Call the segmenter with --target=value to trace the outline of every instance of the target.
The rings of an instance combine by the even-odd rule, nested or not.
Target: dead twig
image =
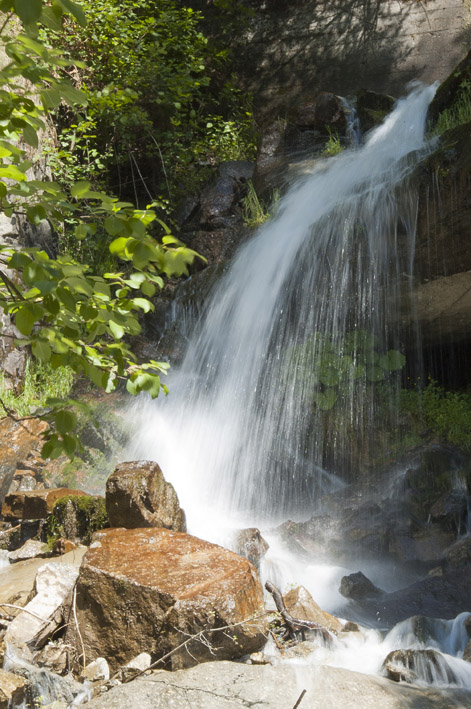
[[[21,523],[6,530],[0,531],[0,536],[6,535],[7,534],[21,527]],[[1,399],[0,402],[1,404]]]
[[[0,607],[7,607],[19,610],[28,614],[43,622],[44,623],[49,623],[51,619],[45,619],[37,614],[23,607],[7,603],[0,603]]]
[[[306,693],[306,690],[304,689],[296,702],[293,708],[293,709],[297,709],[299,706]]]
[[[83,665],[83,669],[87,668],[86,667],[86,658],[84,644],[82,636],[80,630],[77,617],[76,608],[76,601],[77,587],[76,584],[74,588],[73,601],[73,611],[74,619],[78,636],[81,644],[82,651]]]

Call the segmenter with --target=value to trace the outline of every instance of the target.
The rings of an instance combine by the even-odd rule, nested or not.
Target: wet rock
[[[8,560],[13,563],[39,557],[50,556],[50,550],[47,544],[42,542],[33,540],[32,539],[27,541],[24,545],[15,551],[8,552]]]
[[[87,658],[106,657],[113,671],[144,650],[156,659],[173,650],[183,642],[204,630],[215,630],[207,635],[211,649],[197,638],[170,656],[168,662],[173,669],[216,658],[224,659],[236,657],[259,650],[265,643],[265,631],[263,591],[254,567],[245,559],[222,548],[188,535],[161,529],[112,529],[97,533],[82,563],[77,588],[77,614]],[[73,626],[69,625],[66,641],[81,648]],[[230,625],[230,632],[216,629]]]
[[[220,164],[216,181],[203,190],[200,197],[200,210],[199,219],[200,225],[209,229],[218,229],[230,227],[232,223],[232,219],[235,215],[235,208],[242,195],[245,183],[253,174],[253,164],[245,161],[232,161]]]
[[[199,230],[190,235],[185,240],[186,245],[194,250],[206,259],[207,263],[200,260],[196,260],[193,265],[193,270],[206,268],[208,264],[214,265],[223,264],[234,255],[238,247],[249,233],[240,224],[236,228],[214,229],[210,231],[206,230]]]
[[[39,667],[45,667],[56,674],[63,675],[69,670],[70,664],[69,654],[71,649],[63,644],[52,641],[45,645],[40,652],[35,655],[34,662]]]
[[[268,550],[269,546],[265,539],[262,536],[259,529],[255,528],[249,528],[238,531],[235,542],[235,549],[236,553],[246,558],[258,568],[261,560]]]
[[[10,623],[5,635],[5,641],[15,647],[25,659],[30,659],[33,651],[42,647],[46,642],[51,633],[64,622],[64,610],[78,575],[78,570],[71,565],[60,562],[51,562],[41,567],[36,574],[35,585],[36,594],[21,613]]]
[[[428,113],[428,119],[433,126],[443,110],[452,106],[462,91],[463,83],[471,80],[471,50],[440,85],[430,105]]]
[[[293,618],[301,620],[305,620],[314,622],[326,628],[330,631],[336,633],[342,629],[342,625],[338,619],[326,612],[322,610],[314,600],[308,590],[304,586],[299,586],[290,590],[283,596],[283,600],[288,611]]]
[[[339,592],[344,596],[356,600],[378,597],[384,595],[384,591],[375,586],[361,571],[342,577],[339,589]]]
[[[313,652],[319,648],[319,645],[316,643],[308,641],[305,641],[298,643],[294,646],[283,651],[283,659],[305,659],[309,657]]]
[[[387,656],[382,666],[382,670],[384,674],[395,681],[403,681],[411,683],[418,680],[424,681],[428,684],[450,684],[457,683],[457,678],[454,672],[442,654],[432,649],[420,650],[414,650],[410,649],[406,650],[394,650]]]
[[[51,513],[56,502],[61,498],[73,495],[87,495],[82,491],[63,487],[27,492],[18,492],[7,495],[2,506],[2,515],[7,519],[31,520],[44,519]]]
[[[54,505],[52,518],[46,522],[46,534],[53,536],[59,535],[65,539],[77,544],[89,545],[93,532],[108,526],[105,499],[100,496],[78,495],[80,496],[67,496],[60,499]],[[64,544],[64,549],[61,553],[67,551]]]
[[[124,527],[128,529],[144,527],[162,527],[182,532],[186,531],[186,521],[184,511],[180,508],[177,495],[172,485],[166,481],[159,466],[154,461],[136,461],[119,464],[106,482],[106,509],[109,522],[112,527]]]
[[[335,130],[345,130],[345,115],[342,103],[338,96],[328,92],[323,92],[314,97],[306,98],[297,105],[293,113],[294,122],[302,129],[316,129],[325,131],[327,126]]]
[[[445,493],[434,503],[430,509],[430,514],[433,519],[451,529],[456,533],[459,533],[464,519],[467,513],[468,496],[464,490],[452,490],[451,492]]]
[[[392,96],[377,93],[373,91],[363,89],[356,94],[356,107],[362,132],[366,132],[383,121],[386,116],[393,108],[395,100]]]
[[[40,435],[48,427],[45,422],[33,419],[21,422],[16,422],[9,418],[5,418],[0,421],[0,448],[2,452],[0,467],[0,501],[2,502],[8,492],[16,471],[19,467],[18,462],[26,459],[31,453],[39,448]]]
[[[347,621],[343,626],[342,628],[342,632],[360,632],[360,628],[359,628],[358,624],[351,621]]]
[[[284,156],[284,145],[286,137],[288,125],[286,121],[282,119],[278,119],[267,127],[263,132],[259,145],[258,153],[253,177],[253,181],[257,194],[267,197],[280,183],[280,174],[283,172],[285,163]]]
[[[24,702],[26,689],[28,683],[25,679],[2,669],[0,669],[0,709],[8,709],[13,706],[20,706]]]
[[[471,564],[471,537],[466,537],[460,540],[459,540],[448,548],[445,553],[445,559],[448,565],[455,568],[470,564]]]
[[[25,678],[29,683],[26,690],[26,707],[43,707],[64,709],[80,705],[89,698],[90,692],[88,688],[82,684],[73,680],[71,676],[67,676],[63,677],[45,669],[39,669],[31,665],[26,666],[15,666],[15,674]]]

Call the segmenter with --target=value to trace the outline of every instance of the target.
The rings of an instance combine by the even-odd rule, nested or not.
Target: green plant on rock
[[[83,10],[71,0],[52,0],[51,4],[38,0],[0,0],[0,10],[7,14],[0,35],[8,62],[0,71],[0,207],[5,216],[21,216],[35,226],[46,220],[58,231],[69,218],[75,222],[74,235],[77,241],[92,239],[103,229],[110,238],[109,251],[116,267],[105,274],[96,274],[87,263],[80,263],[66,253],[54,259],[37,247],[19,250],[0,246],[0,308],[12,319],[19,333],[17,345],[30,347],[34,358],[56,370],[67,366],[108,392],[113,391],[121,381],[132,395],[146,390],[153,398],[166,389],[161,380],[169,365],[152,360],[139,364],[126,342],[126,337],[140,333],[139,315],[154,309],[150,299],[163,284],[162,276],[181,276],[197,255],[179,242],[151,208],[137,209],[130,203],[94,189],[89,181],[74,182],[66,191],[58,182],[31,178],[31,165],[25,145],[36,149],[50,111],[66,104],[73,108],[86,105],[88,98],[65,77],[77,68],[61,51],[47,47],[38,36],[38,23],[58,27],[69,11],[81,27],[87,23]],[[80,444],[75,432],[77,417],[73,409],[78,403],[71,399],[49,397],[46,402],[49,411],[41,417],[50,424],[42,451],[43,457],[58,458],[63,452],[72,457]],[[8,20],[17,16],[22,24],[22,31],[12,36]]]
[[[447,131],[464,124],[471,122],[471,82],[465,79],[460,85],[460,90],[453,104],[441,112],[432,131],[432,135],[440,136]]]
[[[49,398],[65,398],[70,394],[74,381],[74,373],[70,367],[62,367],[56,370],[49,364],[45,364],[36,360],[28,359],[25,369],[24,379],[19,393],[8,385],[3,372],[0,373],[0,416],[12,412],[17,416],[22,417],[30,415],[34,410],[44,408]]]
[[[46,520],[44,531],[48,543],[51,547],[57,539],[62,537],[74,540],[79,539],[81,543],[88,545],[94,532],[109,526],[106,510],[105,500],[99,497],[80,495],[69,495],[56,501],[52,513]]]
[[[243,200],[242,204],[243,216],[245,224],[249,227],[256,228],[268,221],[272,218],[277,204],[280,198],[279,190],[273,190],[271,207],[268,207],[259,199],[252,181],[249,180],[247,184],[247,193]]]
[[[322,157],[331,157],[336,155],[342,152],[343,148],[338,133],[333,133],[330,127],[327,125],[327,130],[329,134],[329,137],[321,153]]]
[[[405,356],[397,350],[382,352],[377,351],[378,344],[377,337],[363,330],[354,330],[343,336],[331,338],[316,332],[301,345],[293,348],[292,354],[295,370],[295,378],[305,391],[307,386],[311,392],[313,404],[325,412],[333,408],[338,399],[350,393],[356,382],[361,385],[376,384],[386,381],[391,374],[400,371],[405,364]]]

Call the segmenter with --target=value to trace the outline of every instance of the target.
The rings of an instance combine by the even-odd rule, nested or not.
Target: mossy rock
[[[451,107],[459,96],[462,89],[463,82],[471,81],[471,49],[464,58],[455,68],[447,78],[442,82],[438,88],[434,98],[430,105],[428,114],[430,126],[434,126],[441,112]]]
[[[45,533],[48,543],[53,543],[56,539],[63,537],[72,541],[89,545],[94,532],[109,526],[104,498],[97,496],[67,496],[57,501],[50,516],[46,521],[45,528]]]
[[[362,131],[366,132],[375,126],[380,124],[393,108],[395,100],[392,96],[385,94],[381,94],[371,91],[362,89],[356,95],[356,107]]]

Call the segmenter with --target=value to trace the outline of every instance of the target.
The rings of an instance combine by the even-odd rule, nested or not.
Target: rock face
[[[427,682],[429,684],[451,684],[457,682],[457,677],[443,656],[438,652],[432,649],[422,650],[396,650],[388,654],[383,664],[382,669],[386,676],[395,681],[404,681],[412,683],[418,680]]]
[[[25,698],[25,692],[27,681],[23,678],[11,673],[0,669],[0,709],[8,709],[12,706],[17,706],[21,705]]]
[[[200,640],[193,640],[187,649],[182,648],[170,656],[169,663],[173,669],[216,658],[225,660],[259,650],[265,642],[263,591],[254,567],[246,560],[220,547],[188,535],[167,529],[112,529],[97,533],[83,560],[77,587],[77,614],[87,661],[104,656],[114,670],[145,650],[155,658],[161,657],[202,630],[217,629],[207,636],[215,654]],[[69,625],[68,638],[80,649],[73,626]],[[224,626],[232,626],[230,632],[216,630]]]
[[[60,499],[67,496],[87,496],[84,491],[65,488],[51,488],[53,489],[36,490],[29,492],[18,492],[7,495],[2,506],[2,515],[7,518],[26,520],[45,519],[52,511],[55,503]]]
[[[316,667],[308,666],[304,673],[302,666],[295,667],[284,665],[274,667],[226,662],[211,662],[186,670],[173,673],[158,671],[149,676],[113,689],[102,697],[92,700],[87,706],[91,709],[127,709],[132,706],[142,709],[164,709],[186,707],[193,709],[263,709],[286,709],[295,705],[303,689],[307,691],[300,703],[300,709],[367,709],[376,707],[380,709],[402,709],[409,707],[416,709],[456,709],[470,706],[471,693],[461,690],[448,690],[444,692],[433,689],[398,685],[383,678],[369,676],[331,667]]]
[[[341,580],[339,591],[345,597],[357,600],[366,598],[381,597],[384,593],[381,589],[377,588],[360,570],[359,572],[345,576]]]
[[[296,619],[312,621],[336,633],[342,631],[342,625],[338,619],[326,612],[322,610],[314,600],[308,590],[301,585],[291,590],[283,596],[284,603],[290,615]]]
[[[166,482],[160,467],[154,461],[139,461],[120,464],[108,479],[106,485],[106,508],[109,522],[112,527],[124,527],[128,529],[148,527],[161,527],[182,532],[186,531],[186,521],[184,511],[180,508],[177,495],[172,485]]]

